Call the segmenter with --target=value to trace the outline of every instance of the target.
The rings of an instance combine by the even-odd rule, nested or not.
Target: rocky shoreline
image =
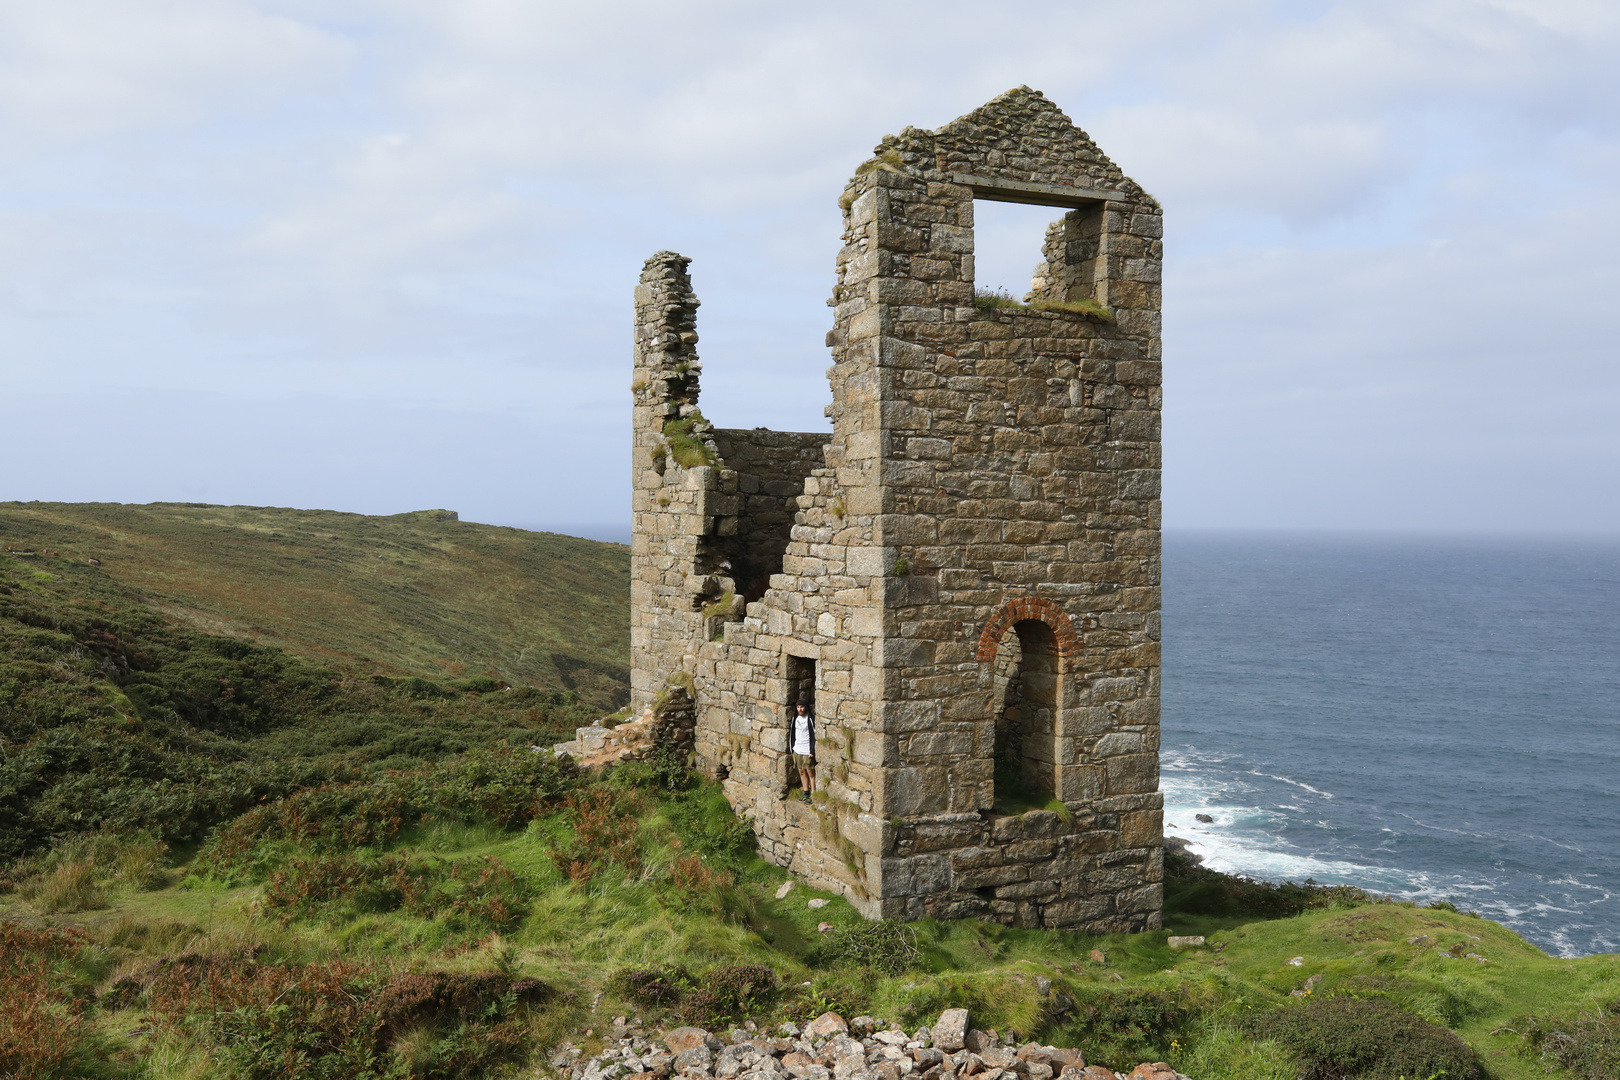
[[[847,1021],[836,1013],[825,1013],[801,1028],[789,1021],[770,1032],[759,1031],[752,1021],[721,1036],[697,1027],[680,1027],[659,1035],[643,1030],[639,1021],[618,1017],[604,1037],[604,1049],[592,1056],[565,1042],[551,1058],[552,1067],[569,1080],[904,1080],[910,1076],[920,1080],[1191,1080],[1163,1062],[1140,1063],[1129,1074],[1086,1063],[1081,1050],[1031,1044],[1001,1046],[996,1032],[970,1028],[967,1009],[945,1009],[934,1026],[908,1033],[897,1024],[862,1016]]]

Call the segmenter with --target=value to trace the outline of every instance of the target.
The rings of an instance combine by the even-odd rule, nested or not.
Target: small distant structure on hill
[[[1161,926],[1163,822],[1158,782],[1160,643],[1161,207],[1041,93],[1021,86],[933,132],[912,128],[885,138],[843,191],[844,230],[832,300],[830,434],[713,428],[700,413],[696,307],[685,256],[661,251],[647,260],[635,295],[632,595],[633,705],[653,710],[631,740],[641,745],[664,712],[689,724],[696,759],[754,825],[764,857],[845,896],[869,918],[982,917],[1010,924],[1128,933]],[[973,208],[980,199],[1055,207],[1030,292],[1022,301],[975,294]],[[788,745],[788,713],[802,695],[817,716],[816,797],[801,802]]]

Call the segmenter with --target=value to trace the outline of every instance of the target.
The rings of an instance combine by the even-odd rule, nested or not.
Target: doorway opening
[[[788,750],[785,789],[790,792],[803,787],[794,759],[795,754],[793,720],[796,714],[796,706],[802,696],[806,701],[808,714],[815,716],[816,659],[786,655],[784,669],[784,683],[786,691],[785,718],[788,734]],[[814,730],[819,736],[819,724]]]

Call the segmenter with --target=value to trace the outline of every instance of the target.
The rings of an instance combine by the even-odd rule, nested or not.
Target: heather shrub
[[[213,954],[161,962],[148,974],[144,997],[155,1027],[197,1036],[213,1045],[216,1061],[231,1080],[278,1080],[282,1077],[353,1078],[407,1075],[446,1078],[478,1077],[503,1064],[521,1060],[530,1049],[526,1015],[555,995],[545,984],[502,974],[401,973],[351,960],[307,965],[262,963],[241,954]]]
[[[769,1008],[777,999],[780,987],[775,972],[766,965],[724,965],[711,969],[701,977],[701,987],[712,994],[726,1015],[746,1015]]]
[[[450,929],[475,932],[510,929],[526,914],[527,889],[501,861],[493,857],[449,863],[404,850],[368,860],[351,853],[292,859],[271,873],[264,892],[265,909],[282,913],[284,919],[322,915],[337,918],[368,912],[404,911],[425,918],[441,920]]]
[[[667,1009],[676,1005],[685,992],[695,987],[696,982],[686,970],[678,967],[660,967],[647,969],[626,969],[616,972],[610,979],[610,985],[634,1003],[648,1008]]]
[[[719,995],[703,987],[699,987],[683,995],[675,1011],[675,1015],[682,1023],[703,1028],[712,1028],[726,1017],[725,1004]]]
[[[611,976],[610,985],[634,1003],[643,1007],[671,1011],[682,1022],[699,1026],[711,1026],[725,1020],[759,1014],[772,1008],[781,997],[782,987],[775,972],[765,965],[723,965],[711,969],[697,978],[679,966],[622,970]]]

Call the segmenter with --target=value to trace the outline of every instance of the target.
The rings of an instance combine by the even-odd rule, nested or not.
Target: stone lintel
[[[971,189],[974,197],[985,200],[1069,208],[1082,208],[1106,201],[1129,202],[1131,197],[1122,191],[1103,189],[1092,189],[1046,183],[1018,181],[969,174],[957,173],[952,176],[953,182]]]

